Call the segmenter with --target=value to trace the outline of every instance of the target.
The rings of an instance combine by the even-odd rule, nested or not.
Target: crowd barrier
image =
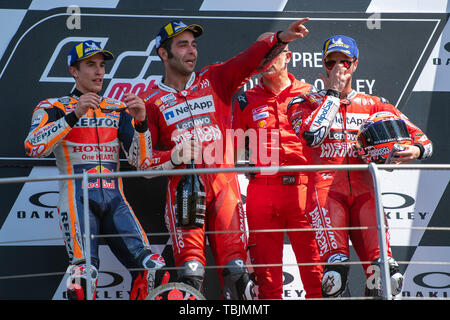
[[[291,231],[300,232],[309,231],[345,229],[350,230],[376,228],[378,232],[378,237],[381,254],[380,259],[381,271],[380,275],[383,291],[383,299],[387,300],[391,299],[391,290],[387,251],[385,218],[383,206],[381,202],[381,189],[379,175],[379,170],[450,170],[450,164],[405,164],[401,165],[385,164],[378,165],[371,163],[356,165],[335,165],[331,166],[319,165],[286,166],[278,167],[246,167],[224,168],[200,168],[190,169],[135,171],[127,172],[99,173],[89,174],[85,172],[81,174],[51,176],[34,178],[24,177],[2,178],[0,184],[22,183],[74,179],[83,179],[83,186],[88,186],[88,179],[109,178],[130,178],[143,177],[150,178],[162,176],[197,174],[210,174],[226,172],[249,173],[265,173],[305,171],[330,170],[347,170],[354,171],[369,170],[372,176],[375,194],[377,215],[377,227],[318,228],[249,230],[205,231],[206,234],[218,233],[285,232]],[[118,237],[133,236],[128,234],[100,235],[93,235],[89,234],[90,226],[89,215],[84,215],[85,232],[84,239],[91,239],[105,237]],[[0,280],[32,277],[64,275],[66,272],[47,273],[1,276]],[[89,271],[91,266],[90,241],[85,241],[86,263]],[[404,227],[411,229],[421,229],[445,231],[450,231],[450,227]],[[88,188],[83,188],[83,199],[84,212],[88,212]],[[450,262],[416,261],[415,264],[441,264],[450,265]],[[245,266],[254,268],[265,266],[283,266],[283,264],[266,264],[262,265],[251,264]],[[0,242],[0,245],[21,242],[31,242],[25,239],[17,241]],[[345,264],[370,264],[371,261],[345,262]],[[152,236],[171,235],[167,232],[147,234]],[[91,297],[91,287],[87,285],[87,297]],[[33,241],[56,240],[64,238],[57,238],[33,240]],[[204,268],[222,268],[225,266],[213,265]],[[396,261],[400,264],[411,264],[411,261]],[[179,268],[166,266],[165,270],[175,270]],[[314,263],[297,263],[296,266],[305,265],[310,265]],[[90,283],[90,273],[88,273],[88,283]]]

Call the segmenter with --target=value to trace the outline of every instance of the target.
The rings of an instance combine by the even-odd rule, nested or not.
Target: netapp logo
[[[214,102],[212,95],[207,95],[209,96],[201,97],[196,99],[188,100],[163,111],[164,118],[168,126],[178,122],[193,116],[209,113],[215,111]]]

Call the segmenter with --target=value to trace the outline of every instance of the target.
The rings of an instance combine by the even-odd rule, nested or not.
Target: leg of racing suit
[[[375,201],[373,192],[369,192],[357,197],[354,201],[354,205],[350,214],[352,223],[361,226],[372,227],[366,230],[353,230],[350,234],[351,239],[357,253],[361,261],[372,261],[372,263],[363,265],[367,278],[365,288],[365,296],[382,297],[382,292],[381,285],[379,260],[380,252],[378,236]],[[388,261],[390,268],[391,283],[392,295],[394,296],[400,293],[403,285],[403,277],[399,271],[398,265],[392,256],[389,240],[389,231],[386,230],[386,238]],[[387,226],[387,220],[383,221]]]
[[[166,200],[166,211],[165,215],[166,225],[171,234],[175,264],[178,267],[184,267],[187,262],[192,261],[198,262],[202,267],[206,265],[205,248],[206,239],[205,236],[205,230],[214,231],[239,231],[237,232],[210,234],[208,238],[215,260],[216,265],[223,266],[234,259],[246,260],[246,247],[247,241],[245,231],[244,213],[236,174],[216,174],[212,175],[201,176],[205,184],[207,203],[206,222],[204,226],[190,229],[176,227],[176,217],[174,209],[175,201],[175,193],[180,177],[170,177],[168,181]],[[195,274],[190,284],[186,279],[186,272],[182,271],[182,275],[189,284],[201,287],[202,277],[200,274]],[[223,286],[222,270],[218,269],[220,284]]]
[[[335,228],[354,227],[368,227],[368,229],[353,230],[349,232],[346,230],[332,230],[316,231],[316,237],[318,243],[321,257],[325,262],[331,259],[336,260],[337,255],[344,255],[337,259],[342,262],[347,260],[349,256],[349,236],[355,249],[360,261],[372,261],[379,257],[379,246],[375,205],[373,193],[373,188],[371,184],[353,179],[353,184],[351,188],[346,189],[345,184],[337,185],[336,182],[326,187],[320,187],[312,188],[310,196],[314,205],[308,212],[309,217],[315,227]],[[343,292],[346,287],[330,289],[328,285],[331,281],[324,281],[327,279],[333,279],[340,276],[340,281],[334,281],[334,283],[340,283],[344,286],[346,282],[348,268],[344,268],[338,265],[325,267],[322,286],[333,292]],[[392,256],[389,246],[388,248],[388,256]],[[329,270],[337,273],[327,274]],[[366,271],[367,265],[362,265]],[[333,294],[327,296],[337,296]]]
[[[74,182],[71,180],[60,182],[60,190],[58,206],[58,211],[60,218],[60,225],[65,241],[66,248],[69,258],[69,277],[67,283],[67,298],[70,300],[82,300],[86,299],[86,286],[87,270],[84,240],[84,220],[83,203],[82,198],[77,196]],[[99,262],[98,247],[99,239],[95,238],[91,240],[91,292],[92,294],[91,299],[95,299]],[[99,193],[94,190],[90,190],[89,206],[89,210],[90,233],[94,235],[99,234],[100,222],[99,217],[92,212],[98,209],[96,200],[98,199]]]
[[[346,204],[347,197],[331,190],[329,188],[311,187],[308,190],[308,199],[310,199],[308,204],[307,215],[311,225],[317,229],[324,228],[341,228],[349,226],[349,219],[347,203]],[[320,256],[322,261],[333,264],[338,263],[348,262],[349,252],[348,230],[343,230],[316,230],[316,239]],[[326,265],[323,272],[322,283],[322,297],[336,297],[345,294],[347,287],[348,265]]]
[[[276,214],[274,209],[272,195],[267,196],[265,190],[270,186],[263,184],[257,184],[250,180],[247,190],[247,194],[246,209],[248,225],[250,230],[249,241],[249,252],[252,264],[261,265],[282,265],[283,250],[284,232],[253,232],[251,231],[269,229],[281,229],[284,227],[283,218]],[[282,283],[283,275],[281,266],[255,266],[254,270],[258,287],[258,299],[282,299]]]
[[[143,268],[146,270],[140,271],[131,271],[132,279],[132,285],[130,295],[130,300],[142,300],[146,298],[148,294],[155,286],[156,271],[165,265],[164,260],[160,255],[152,253],[149,242],[130,205],[126,201],[124,197],[116,196],[109,198],[105,193],[105,201],[108,203],[109,211],[102,219],[101,232],[107,234],[125,234],[125,236],[105,238],[111,250],[122,264],[128,269],[134,269]]]
[[[311,228],[304,214],[306,199],[306,187],[303,183],[287,185],[263,183],[264,179],[251,179],[247,191],[247,217],[250,230],[261,229],[298,229]],[[284,232],[250,232],[250,255],[254,264],[282,265],[283,259],[284,236]],[[259,299],[281,299],[283,287],[283,274],[281,266],[272,266],[268,267],[258,267],[254,268],[257,278],[259,295]],[[287,231],[289,239],[297,261],[301,263],[321,263],[313,231]],[[322,269],[321,264],[314,266],[299,266],[300,275],[307,298],[321,297],[321,287]]]
[[[379,259],[374,260],[370,266],[366,270],[367,276],[368,276],[365,287],[365,296],[376,297],[382,298],[383,294],[383,291],[380,274],[381,272],[380,257]],[[391,292],[393,298],[400,293],[402,289],[403,285],[403,276],[400,272],[399,267],[397,263],[392,257],[388,257],[389,272],[390,276]]]
[[[317,245],[315,238],[315,233],[312,231],[296,231],[287,233],[298,263],[318,263],[315,265],[299,266],[299,270],[304,289],[306,293],[305,298],[319,298],[322,296],[321,289],[321,282],[323,274],[323,266],[319,264],[321,262]],[[291,229],[306,229],[311,227],[305,215],[306,199],[307,189],[305,184],[288,186],[287,190],[292,190],[298,194],[298,197],[293,196],[277,197],[286,207],[284,211],[287,215],[287,226]]]
[[[253,283],[249,278],[247,268],[243,266],[247,256],[246,248],[248,243],[245,222],[245,215],[238,181],[236,173],[224,173],[222,174],[217,174],[215,178],[209,181],[214,197],[209,207],[207,223],[208,230],[213,231],[218,231],[219,233],[208,234],[208,238],[216,264],[220,266],[227,266],[222,270],[218,269],[219,280],[224,290],[225,298],[238,299],[252,299],[254,294],[252,289]],[[227,297],[227,292],[231,292],[235,289],[230,289],[230,280],[235,282],[237,293]],[[223,233],[223,231],[233,231],[228,233]],[[228,279],[223,280],[228,274]]]

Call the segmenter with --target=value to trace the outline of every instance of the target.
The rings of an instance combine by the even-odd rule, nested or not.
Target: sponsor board
[[[418,264],[412,264],[408,266],[404,275],[404,287],[401,296],[402,299],[416,299],[427,298],[431,299],[446,298],[450,298],[450,247],[432,247],[424,246],[417,248],[412,258],[412,263],[416,262]]]
[[[23,158],[23,136],[28,131],[32,109],[39,101],[50,96],[64,96],[73,88],[74,82],[67,72],[66,52],[74,42],[88,38],[98,41],[115,54],[116,59],[108,64],[104,84],[104,96],[122,100],[125,92],[141,93],[163,77],[162,63],[155,52],[152,36],[163,23],[174,17],[178,13],[158,14],[153,11],[136,14],[113,9],[96,10],[82,9],[80,30],[69,30],[64,27],[67,19],[64,7],[42,15],[19,13],[24,15],[22,25],[5,51],[0,64],[0,84],[7,94],[1,102],[6,106],[1,129],[6,144],[1,156]],[[359,44],[361,58],[354,86],[357,91],[383,96],[399,106],[408,98],[412,86],[419,75],[414,91],[440,90],[448,91],[447,71],[449,22],[441,36],[447,15],[386,14],[380,15],[381,30],[367,29],[369,18],[364,14],[312,13],[308,26],[314,31],[314,36],[289,46],[293,53],[289,69],[296,77],[312,83],[322,90],[323,82],[316,76],[323,71],[321,64],[321,41],[329,36],[329,30],[353,35]],[[449,178],[444,173],[420,172],[405,173],[399,172],[383,173],[383,199],[391,232],[391,243],[395,246],[418,246],[424,230],[396,229],[396,227],[427,226]],[[63,245],[56,208],[57,196],[57,182],[25,183],[15,202],[0,229],[0,240],[3,246]],[[202,47],[198,67],[228,58],[242,50],[261,33],[267,31],[268,22],[273,30],[280,30],[296,18],[289,12],[281,13],[275,17],[271,14],[222,15],[211,18],[211,13],[184,12],[182,20],[199,22],[207,31],[198,42]],[[284,297],[294,299],[301,289],[293,268],[284,272],[291,274],[294,280],[285,285]],[[30,176],[57,175],[56,168],[34,168]],[[103,266],[110,261],[113,270],[122,268],[114,258],[105,253]],[[128,295],[111,292],[104,296],[126,299]],[[378,48],[393,48],[389,60]],[[286,253],[286,265],[292,264],[296,261],[290,253]],[[114,276],[105,274],[103,286],[107,286]],[[235,36],[243,30],[251,30],[237,41]],[[37,242],[12,242],[33,239],[53,239]],[[30,60],[28,55],[39,47],[39,54]],[[343,151],[333,146],[329,153]],[[271,1],[264,1],[266,7],[273,8]],[[224,20],[228,24],[227,32],[223,32]],[[200,117],[196,120],[206,124],[207,119]],[[423,281],[430,280],[433,275],[426,275]],[[123,281],[129,287],[124,270]],[[192,122],[185,122],[186,127],[192,126]],[[94,29],[98,24],[102,26],[101,30]],[[253,28],[248,29],[249,19]],[[143,216],[146,212],[135,212]],[[416,276],[410,275],[408,282]]]
[[[286,300],[294,300],[305,299],[305,293],[297,264],[295,255],[290,244],[284,244],[283,249],[283,289],[282,298]]]
[[[425,230],[421,229],[427,227],[444,192],[450,179],[450,171],[444,171],[434,170],[430,171],[408,170],[398,170],[393,172],[381,171],[380,173],[382,196],[382,200],[388,224],[390,228],[391,242],[391,246],[418,246]]]
[[[443,31],[435,45],[427,61],[423,68],[423,70],[412,91],[417,91],[450,92],[450,88],[449,84],[450,80],[450,21],[448,21]]]
[[[52,16],[37,18],[27,14],[23,20],[23,25],[9,45],[0,63],[0,85],[10,94],[2,101],[14,115],[17,127],[10,131],[11,125],[5,120],[0,128],[8,140],[9,148],[4,149],[4,157],[23,157],[22,138],[9,132],[27,132],[32,107],[44,98],[67,95],[74,87],[74,82],[67,70],[67,52],[76,41],[90,39],[100,42],[102,46],[114,53],[116,59],[108,61],[102,95],[121,100],[125,92],[141,93],[164,76],[163,64],[154,49],[155,41],[149,34],[156,34],[159,26],[177,16],[152,12],[137,14],[121,14],[120,10],[108,9],[101,13],[84,7],[80,18],[82,27],[74,36],[75,31],[65,28],[68,13],[63,8],[52,10]],[[317,13],[311,15],[307,26],[316,33],[314,37],[308,37],[289,46],[294,55],[288,69],[297,77],[322,88],[318,74],[323,72],[321,61],[322,41],[329,36],[329,30],[345,34],[353,30],[359,30],[354,34],[362,56],[353,86],[357,91],[377,95],[381,94],[393,103],[407,97],[410,91],[403,89],[421,70],[416,66],[426,59],[426,49],[434,47],[438,33],[442,30],[445,17],[439,14],[423,17],[417,14],[402,15],[398,14],[383,15],[380,19],[382,27],[375,32],[366,26],[370,18],[364,13],[341,16],[335,13]],[[208,30],[199,40],[199,45],[205,44],[197,62],[197,68],[219,61],[224,61],[242,51],[260,34],[267,31],[268,22],[275,31],[298,18],[285,12],[277,16],[262,13],[252,16],[252,28],[240,41],[236,41],[234,30],[245,30],[249,22],[249,16],[224,15],[214,20],[205,13],[183,12],[183,19],[187,21],[194,20]],[[374,49],[387,46],[395,48],[396,52],[391,54],[392,59],[387,60]],[[38,46],[41,53],[31,61],[26,57]],[[91,31],[100,24],[104,26],[100,34]],[[223,33],[223,21],[227,21],[230,32]],[[392,77],[385,70],[403,70]],[[18,77],[25,70],[28,77]],[[27,95],[23,95],[23,88],[27,88]],[[398,39],[402,39],[402,45],[398,46]],[[222,46],[223,43],[233,43],[229,46]],[[403,33],[405,29],[411,30],[408,34]],[[7,113],[3,119],[10,118]],[[45,46],[40,45],[45,39]],[[61,28],[54,27],[61,24]]]
[[[17,197],[17,198],[0,230],[0,239],[1,245],[17,246],[65,245],[63,239],[59,224],[59,215],[56,207],[58,202],[58,181],[45,181],[43,182],[33,182],[25,183]],[[34,167],[28,177],[35,178],[45,176],[56,176],[59,174],[57,169],[53,167]],[[49,240],[39,240],[41,239],[51,239]]]
[[[450,274],[449,270],[450,258],[449,247],[445,246],[439,247],[419,246],[426,228],[429,224],[450,180],[450,171],[398,170],[392,172],[384,171],[380,172],[382,196],[382,201],[390,231],[390,245],[403,255],[402,251],[416,248],[411,260],[400,264],[401,268],[405,268],[405,282],[403,291],[396,299],[421,298],[450,298]],[[285,244],[283,251],[283,271],[284,275],[283,294],[283,299],[305,299],[305,294],[298,269],[296,259],[290,244]],[[245,198],[248,181],[243,175],[239,175],[239,180],[244,199]],[[350,283],[358,278],[357,271],[352,271],[349,279]],[[363,287],[363,282],[360,289],[354,283],[352,291],[357,292],[361,291]],[[356,281],[365,281],[360,279]]]

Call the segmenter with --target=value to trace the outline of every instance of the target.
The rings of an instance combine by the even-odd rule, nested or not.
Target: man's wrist
[[[282,44],[288,44],[289,42],[284,41],[280,38],[280,34],[284,31],[278,31],[276,34],[277,41],[281,43]]]
[[[70,127],[74,127],[75,125],[78,121],[80,117],[78,117],[75,111],[71,111],[73,112],[68,113],[65,117],[66,122],[68,123]]]
[[[170,161],[173,166],[176,167],[180,166],[182,163],[180,163],[178,164],[173,161],[173,156],[172,158],[173,154],[173,152],[170,157]]]
[[[146,115],[142,121],[141,121],[135,118],[134,121],[135,125],[135,129],[136,131],[141,133],[145,132],[148,128],[148,119]]]
[[[341,95],[339,91],[334,89],[329,89],[326,91],[326,95],[331,96],[338,98],[340,98],[340,94]]]
[[[419,160],[421,160],[423,156],[425,149],[426,148],[422,147],[424,146],[418,143],[414,143],[413,146],[417,147],[419,150],[419,156],[416,158]]]

